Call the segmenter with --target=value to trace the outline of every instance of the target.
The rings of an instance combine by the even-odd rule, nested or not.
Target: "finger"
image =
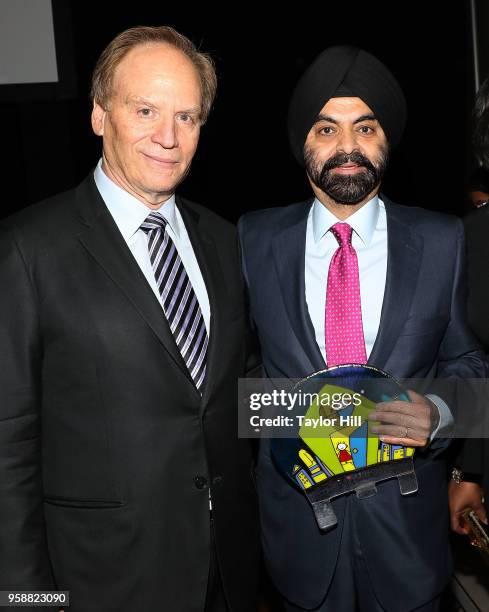
[[[452,530],[457,533],[461,535],[465,535],[468,533],[468,529],[465,524],[461,518],[461,514],[453,512],[455,513],[451,513],[450,519],[451,525]]]
[[[385,412],[383,413],[371,413],[369,416],[369,420],[386,424],[394,425],[404,429],[406,428],[421,429],[424,427],[429,427],[429,421],[428,417],[414,416],[396,412]]]
[[[384,436],[380,436],[379,439],[383,442],[387,444],[404,446],[415,447],[422,447],[427,445],[428,439],[426,438],[415,439],[411,438],[402,437]]]
[[[412,390],[408,390],[407,393],[411,401],[411,402],[418,403],[423,403],[426,401],[426,397]]]
[[[481,505],[474,509],[477,515],[477,516],[483,523],[487,525],[488,521],[486,511],[484,506],[482,505]]]
[[[384,411],[404,411],[406,407],[405,405],[409,405],[410,402],[407,402],[399,400],[393,400],[387,401],[377,403],[375,410]]]
[[[370,427],[370,432],[382,436],[387,436],[401,438],[408,438],[418,440],[428,437],[429,433],[428,428],[423,429],[418,427],[414,428],[411,428],[400,425],[392,424],[385,424],[381,424]]]
[[[425,402],[417,403],[398,401],[393,402],[381,403],[377,404],[373,412],[377,414],[394,413],[403,414],[413,416],[417,416],[420,414],[429,414],[429,406]]]

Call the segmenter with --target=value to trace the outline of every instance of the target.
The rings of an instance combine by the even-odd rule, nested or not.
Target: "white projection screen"
[[[74,83],[71,26],[67,9],[68,2],[56,2],[52,0],[0,0],[0,99],[71,98]]]

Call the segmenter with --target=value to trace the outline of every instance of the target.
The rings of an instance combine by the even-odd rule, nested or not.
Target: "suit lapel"
[[[388,254],[386,284],[378,333],[368,361],[369,364],[382,368],[386,364],[409,312],[417,281],[422,254],[423,245],[421,237],[417,235],[403,217],[402,208],[397,206],[382,195],[386,208],[388,236]],[[313,372],[327,367],[317,344],[305,297],[305,250],[307,218],[312,199],[292,218],[285,228],[281,229],[273,239],[273,253],[283,299],[293,331],[303,347],[305,368]]]
[[[185,205],[185,201],[177,196],[176,203],[182,215],[207,291],[211,310],[208,353],[207,357],[206,374],[203,390],[202,408],[206,405],[218,377],[218,373],[221,368],[218,364],[222,358],[222,350],[224,338],[224,331],[221,324],[222,309],[226,302],[227,297],[223,275],[219,261],[216,244],[209,232],[206,230],[204,221],[199,213]]]
[[[194,389],[198,393],[177,347],[159,303],[121,235],[90,176],[77,190],[77,206],[84,228],[79,234],[79,239],[90,254],[119,287],[152,330]],[[416,284],[422,253],[422,241],[402,218],[399,209],[385,198],[388,232],[388,256],[386,285],[379,330],[368,362],[382,368],[388,360],[409,311]],[[272,248],[283,300],[292,328],[304,351],[304,372],[323,370],[325,363],[317,344],[305,297],[305,250],[307,218],[312,201],[299,208],[288,224],[277,233],[273,240]],[[222,306],[225,302],[224,285],[215,243],[203,225],[199,214],[186,206],[178,197],[177,203],[189,235],[208,293],[211,310],[210,337],[206,378],[203,394],[204,406],[211,393],[219,368],[219,352],[222,330],[219,324]]]
[[[382,196],[386,208],[388,243],[387,276],[379,329],[368,363],[380,368],[384,367],[389,358],[409,312],[417,281],[422,254],[423,246],[421,237],[415,234],[411,227],[402,217],[402,209]]]
[[[77,237],[90,254],[126,296],[139,314],[151,328],[170,356],[197,392],[186,366],[177,347],[161,307],[139,266],[130,251],[100,195],[91,176],[82,183],[77,192],[77,206],[84,228]]]
[[[326,368],[325,363],[315,339],[315,334],[305,298],[305,253],[307,220],[312,201],[312,199],[298,208],[296,213],[287,226],[279,231],[274,238],[272,246],[275,264],[279,280],[283,300],[292,329],[301,344],[304,351],[304,374]]]

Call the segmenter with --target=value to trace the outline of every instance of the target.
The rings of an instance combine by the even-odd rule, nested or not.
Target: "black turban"
[[[391,147],[395,147],[401,139],[406,119],[406,102],[402,91],[398,83],[386,66],[368,52],[352,46],[334,46],[323,51],[308,68],[298,82],[292,96],[288,114],[288,129],[290,146],[295,157],[300,164],[304,166],[304,157],[303,150],[307,135],[324,105],[330,98],[351,96],[360,98],[368,105],[382,126]]]

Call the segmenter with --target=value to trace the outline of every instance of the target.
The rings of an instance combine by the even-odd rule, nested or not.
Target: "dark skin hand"
[[[382,441],[389,444],[416,447],[425,447],[430,441],[430,436],[439,424],[439,409],[427,398],[409,389],[408,394],[411,402],[396,400],[378,403],[369,416],[369,421],[377,422],[370,429],[373,433],[377,433]]]
[[[458,483],[452,480],[449,484],[448,490],[450,514],[451,526],[454,531],[459,534],[464,534],[468,533],[468,529],[460,515],[467,510],[473,510],[481,521],[487,525],[488,523],[486,512],[483,502],[483,491],[479,484],[474,482],[464,481]]]

